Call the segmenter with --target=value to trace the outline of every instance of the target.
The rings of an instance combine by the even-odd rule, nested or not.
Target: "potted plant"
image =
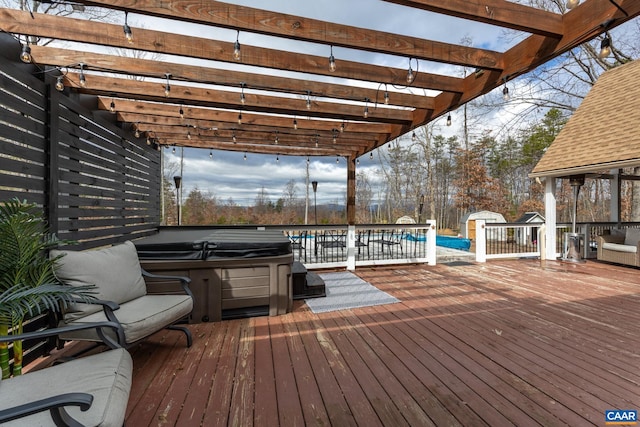
[[[0,205],[0,335],[21,334],[24,320],[47,310],[59,310],[76,301],[86,302],[92,300],[92,286],[74,287],[62,285],[55,277],[53,268],[57,260],[48,258],[47,250],[61,242],[53,235],[48,233],[47,226],[37,206],[15,198]],[[13,372],[11,372],[8,343],[0,344],[0,364],[3,379],[22,373],[22,341],[13,341],[14,363]]]

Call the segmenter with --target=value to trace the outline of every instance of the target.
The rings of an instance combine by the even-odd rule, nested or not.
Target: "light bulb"
[[[60,92],[62,92],[64,89],[64,77],[65,76],[61,75],[56,78],[55,88]]]
[[[451,126],[452,122],[452,119],[450,114],[449,113],[447,117],[446,124],[447,126]]]
[[[293,122],[293,126],[296,131],[298,128],[297,118],[296,120],[294,117]]]
[[[331,56],[329,58],[329,69],[331,72],[335,72],[336,70],[336,63],[335,58],[332,53]]]
[[[410,65],[407,73],[407,77],[406,79],[408,84],[410,84],[413,82],[414,78],[414,74],[412,69]]]
[[[509,90],[505,83],[505,85],[503,89],[503,99],[504,101],[508,101],[510,99]]]
[[[384,94],[384,104],[387,105],[389,104],[390,100],[389,94],[388,91],[385,91]]]
[[[31,49],[28,43],[27,42],[24,46],[23,44],[22,50],[20,56],[21,61],[25,63],[30,63],[32,62]]]
[[[600,59],[604,59],[608,57],[611,53],[611,41],[609,37],[605,36],[601,43],[601,48],[599,53],[598,56]]]
[[[567,9],[572,9],[577,6],[580,2],[580,0],[567,0],[566,5]]]
[[[110,104],[110,112],[111,114],[115,114],[116,110],[115,105],[115,103],[113,99]]]

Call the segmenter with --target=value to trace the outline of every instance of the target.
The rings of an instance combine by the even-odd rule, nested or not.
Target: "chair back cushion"
[[[636,228],[627,228],[625,234],[625,238],[624,243],[625,245],[629,245],[636,246],[640,240],[640,229]]]
[[[146,295],[146,288],[135,246],[131,241],[103,249],[81,251],[61,250],[51,250],[49,256],[53,258],[62,255],[54,269],[56,277],[63,283],[70,286],[93,285],[97,286],[97,298],[114,302],[121,304],[142,296]],[[65,316],[66,320],[74,320],[95,312],[102,310],[101,306],[93,304],[77,304],[70,308]]]

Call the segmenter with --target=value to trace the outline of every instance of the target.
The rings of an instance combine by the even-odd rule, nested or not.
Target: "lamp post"
[[[318,224],[317,215],[317,201],[316,197],[318,181],[312,181],[312,186],[314,194],[314,214],[315,222],[316,226]]]
[[[181,218],[180,197],[180,190],[182,177],[180,176],[174,176],[174,181],[176,189],[176,195],[177,217],[177,221],[178,225],[181,225]]]

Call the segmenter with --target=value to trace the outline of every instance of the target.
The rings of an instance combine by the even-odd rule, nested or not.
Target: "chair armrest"
[[[12,342],[18,340],[26,341],[24,340],[40,339],[60,335],[66,333],[82,330],[91,329],[96,329],[103,342],[112,348],[122,347],[121,343],[124,343],[124,337],[117,343],[107,337],[102,328],[113,328],[119,336],[122,329],[119,323],[111,321],[104,321],[102,322],[79,323],[77,324],[64,326],[19,334],[3,336],[0,336],[0,343],[7,342]]]
[[[45,411],[50,411],[52,419],[56,425],[78,426],[80,424],[67,413],[64,408],[68,406],[77,406],[83,411],[87,411],[93,402],[93,395],[86,393],[67,393],[28,403],[0,411],[0,422],[7,422]]]
[[[184,292],[193,298],[193,294],[189,287],[191,280],[189,277],[183,276],[161,275],[153,274],[143,269],[141,269],[143,277],[155,280],[174,281],[179,281]]]

